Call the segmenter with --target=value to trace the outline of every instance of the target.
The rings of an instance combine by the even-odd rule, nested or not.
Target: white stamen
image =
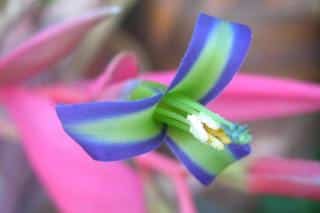
[[[220,127],[220,125],[212,119],[204,114],[200,113],[199,115],[192,114],[187,116],[187,119],[190,123],[190,131],[194,137],[198,139],[201,143],[205,143],[218,150],[223,150],[224,148],[224,144],[215,137],[209,133],[208,133],[204,127],[204,124],[208,127],[214,130],[218,130]]]
[[[199,117],[202,123],[205,123],[208,127],[212,129],[217,130],[220,128],[220,125],[212,119],[206,115],[202,113],[201,114],[200,112]]]
[[[200,142],[205,143],[208,141],[209,137],[206,131],[203,127],[203,125],[201,121],[198,116],[194,115],[189,115],[188,114],[187,119],[190,123],[190,131],[194,136],[196,138],[200,140]]]
[[[212,139],[211,137],[212,143],[210,145],[214,148],[218,150],[219,150],[219,151],[224,149],[224,144],[217,139],[213,137]]]

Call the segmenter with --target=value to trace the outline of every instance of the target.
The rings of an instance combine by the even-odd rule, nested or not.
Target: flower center
[[[187,119],[190,123],[190,129],[191,134],[201,142],[209,145],[218,150],[223,150],[225,144],[229,144],[231,143],[231,139],[227,136],[226,132],[223,130],[219,124],[209,117],[202,113],[201,113],[197,115],[193,114],[187,116]]]
[[[200,104],[193,100],[177,94],[166,94],[158,105],[154,114],[154,118],[158,121],[165,124],[170,128],[176,128],[189,133],[200,142],[208,145],[217,150],[223,150],[225,146],[233,142],[242,144],[247,143],[251,140],[251,136],[248,132],[246,126],[238,125],[226,120],[220,116],[212,112]]]

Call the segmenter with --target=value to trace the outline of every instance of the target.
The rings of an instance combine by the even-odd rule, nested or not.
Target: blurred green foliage
[[[260,199],[260,202],[258,202],[258,206],[259,212],[264,213],[287,213],[285,212],[292,213],[319,213],[320,211],[320,204],[318,201],[314,201],[303,199],[293,198],[281,197],[269,196],[265,196]]]

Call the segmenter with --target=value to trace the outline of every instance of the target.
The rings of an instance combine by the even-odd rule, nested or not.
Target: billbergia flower
[[[227,166],[239,159],[249,154],[250,150],[249,144],[251,137],[246,126],[233,123],[210,111],[204,105],[219,95],[238,70],[247,53],[251,38],[250,29],[244,25],[227,21],[201,14],[198,19],[190,44],[175,77],[168,88],[158,83],[148,81],[136,80],[131,83],[129,88],[126,88],[126,99],[114,102],[99,102],[65,105],[58,105],[56,109],[65,131],[94,159],[100,161],[107,161],[124,160],[151,151],[163,143],[167,144],[174,154],[201,183],[208,184]]]

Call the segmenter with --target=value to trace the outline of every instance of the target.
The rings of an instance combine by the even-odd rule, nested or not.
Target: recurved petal
[[[152,116],[157,103],[160,99],[162,95],[157,95],[149,98],[133,101],[109,102],[98,102],[85,104],[65,105],[59,105],[56,109],[65,131],[94,159],[104,161],[123,160],[149,151],[158,147],[161,143],[165,134],[165,131],[161,124],[156,123]]]
[[[214,149],[207,145],[196,140],[192,135],[172,128],[173,129],[168,129],[168,136],[166,137],[166,141],[168,145],[171,150],[176,156],[185,166],[201,183],[205,185],[209,185],[215,178],[224,168],[242,158],[250,153],[250,146],[247,144],[243,145],[231,143],[223,150],[218,150]]]
[[[203,14],[201,14],[198,19],[191,41],[184,57],[179,67],[176,75],[169,88],[170,93],[177,92],[196,100],[197,100],[204,104],[216,97],[230,81],[241,65],[247,53],[251,39],[251,31],[247,26],[240,24],[223,20]]]

